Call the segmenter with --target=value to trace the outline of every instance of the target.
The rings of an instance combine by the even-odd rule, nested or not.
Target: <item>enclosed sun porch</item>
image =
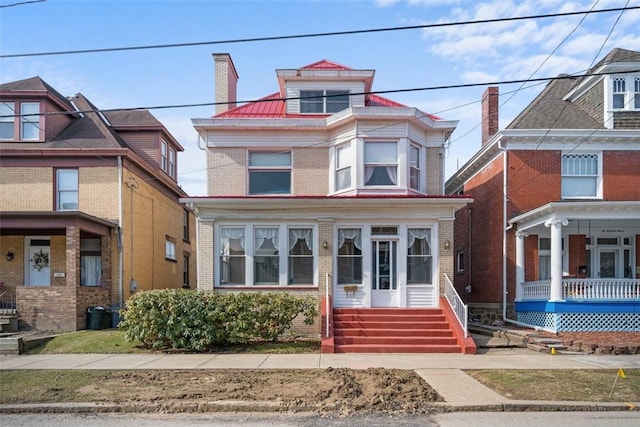
[[[514,218],[509,222],[515,229],[515,260],[516,282],[515,308],[518,321],[552,331],[638,331],[640,323],[640,202],[562,202],[552,203]]]

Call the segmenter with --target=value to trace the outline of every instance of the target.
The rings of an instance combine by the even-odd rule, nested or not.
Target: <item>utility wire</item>
[[[640,6],[627,6],[614,8],[546,14],[531,15],[515,17],[474,20],[417,25],[340,31],[273,36],[234,39],[211,41],[192,42],[165,44],[102,48],[27,53],[7,54],[1,54],[0,58],[10,58],[44,56],[112,52],[187,47],[211,45],[243,43],[298,39],[348,35],[410,30],[418,29],[439,28],[454,26],[484,24],[504,22],[572,16],[576,15],[602,13],[639,9]]]
[[[27,1],[18,2],[14,3],[5,5],[0,5],[0,8],[4,8],[18,6],[35,3],[45,2],[47,0],[29,0]]]
[[[154,110],[163,109],[191,108],[209,106],[236,104],[248,104],[260,102],[277,102],[293,100],[325,98],[344,95],[339,94],[337,95],[327,95],[307,97],[283,97],[231,102],[217,102],[199,103],[166,105],[142,107],[132,107],[105,109],[85,110],[69,112],[51,112],[14,115],[0,115],[0,118],[6,118],[20,116],[63,115],[105,112],[122,111]],[[497,81],[434,86],[402,89],[397,89],[351,93],[348,95],[352,96],[411,92],[466,88],[472,87],[502,85],[521,83],[543,82],[557,80],[575,79],[587,77],[608,75],[608,73],[592,73],[573,75],[560,75],[553,77],[546,77]],[[619,71],[617,74],[627,74],[640,72],[640,69]]]

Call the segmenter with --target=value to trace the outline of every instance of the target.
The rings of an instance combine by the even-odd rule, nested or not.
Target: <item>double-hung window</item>
[[[362,265],[363,261],[362,250],[362,233],[360,228],[344,228],[338,230],[338,252],[337,256],[338,270],[338,275],[337,284],[362,284]]]
[[[432,284],[432,257],[430,239],[431,241],[431,230],[427,228],[408,228],[407,275],[407,284]]]
[[[79,205],[78,203],[79,195],[78,170],[76,169],[56,169],[56,210],[60,211],[69,210],[78,210]]]
[[[176,152],[173,148],[169,148],[168,165],[168,172],[167,170],[168,175],[172,177],[174,180],[176,177]]]
[[[161,140],[160,164],[162,170],[166,172],[167,172],[168,146],[168,145],[165,141]]]
[[[299,284],[313,284],[314,265],[313,254],[313,230],[310,228],[290,228],[288,231],[289,246],[288,269],[288,284],[294,285]]]
[[[339,112],[349,107],[349,90],[300,90],[300,114],[326,114]]]
[[[220,283],[224,285],[227,284],[245,284],[245,277],[246,255],[245,247],[246,243],[245,238],[245,227],[221,227],[220,232]]]
[[[173,261],[177,261],[176,254],[176,243],[175,238],[168,236],[166,236],[165,245],[165,259]]]
[[[101,247],[101,238],[85,238],[81,237],[80,242],[80,286],[100,286],[102,283],[102,270]]]
[[[36,102],[2,102],[0,106],[0,120],[0,140],[11,140],[34,141],[40,140],[40,103]]]
[[[254,282],[259,285],[269,284],[267,285],[279,284],[280,261],[279,250],[279,228],[270,228],[255,227],[254,232]]]
[[[249,195],[276,194],[291,194],[291,152],[265,152],[251,151],[249,155]]]
[[[39,140],[40,138],[39,113],[40,115],[40,104],[32,102],[21,102],[20,131],[22,140]]]
[[[0,104],[0,140],[15,140],[15,116],[16,112],[15,110],[14,103],[10,102],[4,102]]]
[[[626,83],[625,78],[613,78],[613,109],[623,109],[625,106],[625,101]]]
[[[551,277],[551,239],[544,237],[540,237],[538,241],[538,280],[549,280]]]
[[[571,153],[562,155],[562,173],[561,192],[562,198],[597,198],[599,190],[599,155],[588,153]]]
[[[398,161],[397,142],[371,142],[369,141],[365,143],[365,169],[364,171],[365,177],[364,181],[366,186],[395,186],[397,182]]]
[[[640,109],[640,77],[635,77],[634,80],[634,108],[636,109]]]
[[[336,151],[336,168],[335,185],[336,191],[343,190],[351,187],[351,161],[352,161],[350,145],[347,144],[337,148]]]
[[[410,165],[409,163],[410,174],[409,178],[410,188],[416,190],[420,191],[420,167],[421,169],[420,160],[420,148],[414,145],[410,145],[410,157],[409,155]]]

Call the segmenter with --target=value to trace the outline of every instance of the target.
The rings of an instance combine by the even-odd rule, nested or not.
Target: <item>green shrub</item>
[[[257,340],[277,341],[278,337],[291,328],[294,319],[300,315],[304,316],[304,324],[312,325],[318,314],[317,303],[313,297],[296,297],[286,293],[234,293],[224,294],[207,292],[181,290],[158,290],[142,292],[131,297],[122,311],[122,319],[119,325],[125,332],[125,340],[132,342],[137,342],[148,348],[161,349],[182,349],[190,351],[204,351],[213,347],[230,344],[244,344]]]

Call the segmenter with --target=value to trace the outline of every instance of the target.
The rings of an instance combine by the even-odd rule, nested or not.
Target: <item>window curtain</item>
[[[279,228],[255,228],[255,250],[260,249],[262,245],[266,239],[271,239],[274,247],[277,250],[279,246]]]
[[[431,253],[430,245],[431,229],[408,229],[408,244],[407,248],[411,248],[413,245],[416,239],[422,239],[426,242],[427,253],[423,255],[430,255]]]
[[[356,248],[362,250],[362,244],[361,229],[338,229],[338,248],[342,247],[346,239],[352,239]]]
[[[289,251],[291,251],[295,246],[299,239],[303,239],[307,246],[310,251],[313,252],[312,245],[313,245],[312,238],[312,229],[289,229]]]
[[[102,268],[101,261],[101,256],[81,256],[81,285],[86,286],[101,286],[101,272]]]
[[[365,183],[368,184],[375,170],[375,166],[366,166],[365,169]]]
[[[242,249],[245,249],[245,228],[221,228],[221,235],[220,239],[222,248],[222,255],[228,255],[230,252],[230,240],[235,239],[239,240]]]
[[[387,174],[389,178],[393,185],[396,185],[397,183],[397,168],[394,166],[387,166],[386,169]]]

